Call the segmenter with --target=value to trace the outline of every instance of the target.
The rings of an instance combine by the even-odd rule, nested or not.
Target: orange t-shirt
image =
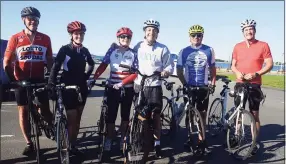
[[[237,70],[241,72],[246,74],[249,73],[254,73],[262,69],[264,61],[264,59],[271,58],[272,58],[271,52],[268,44],[265,42],[260,41],[256,40],[255,42],[251,43],[249,49],[245,41],[239,43],[235,45],[232,58],[236,60],[236,66]],[[261,84],[261,76],[258,76],[250,81],[250,83]],[[242,82],[243,81],[237,79],[236,81],[238,82]]]
[[[39,79],[44,79],[44,65],[46,62],[47,56],[52,56],[52,51],[50,37],[42,33],[38,32],[36,34],[33,42],[32,44],[29,38],[26,34],[25,35],[24,30],[12,36],[9,41],[5,52],[5,56],[8,57],[13,58],[11,59],[15,61],[14,69],[14,73],[16,80]]]

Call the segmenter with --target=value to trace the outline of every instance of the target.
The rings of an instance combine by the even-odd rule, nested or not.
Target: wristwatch
[[[259,73],[256,72],[255,75],[256,77],[260,76]]]

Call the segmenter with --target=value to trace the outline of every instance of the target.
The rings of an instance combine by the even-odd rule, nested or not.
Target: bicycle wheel
[[[204,139],[205,141],[205,127],[201,125],[203,125],[203,121],[200,113],[197,109],[193,107],[189,107],[188,112],[189,112],[188,116],[188,120],[189,124],[188,127],[189,137],[189,141],[198,141],[199,139],[199,133],[201,136],[203,141]],[[192,143],[190,143],[190,148],[192,148],[192,150],[196,150],[194,148],[197,146]]]
[[[69,138],[68,134],[67,121],[65,117],[66,116],[62,116],[59,121],[58,120],[56,127],[57,125],[57,145],[58,157],[60,161],[61,164],[69,164]]]
[[[98,124],[98,128],[99,128],[98,132],[99,138],[98,147],[99,151],[98,156],[99,162],[102,162],[103,161],[104,145],[105,140],[106,136],[107,129],[106,128],[106,116],[107,108],[106,106],[102,106],[102,110],[101,112],[100,119],[97,124]]]
[[[127,147],[128,151],[129,150],[126,155],[128,156],[124,158],[127,163],[138,164],[142,161],[139,160],[141,160],[142,154],[140,154],[141,150],[142,150],[143,140],[142,141],[143,126],[142,122],[136,118],[135,117],[132,121],[130,130],[129,139],[129,144]]]
[[[217,136],[223,127],[223,123],[222,121],[223,117],[222,113],[223,109],[223,105],[220,98],[216,98],[212,103],[208,112],[207,121],[208,131],[211,136]]]
[[[229,120],[229,125],[227,131],[227,142],[228,150],[235,158],[243,160],[247,159],[250,156],[253,149],[256,144],[256,126],[254,118],[250,112],[242,109],[238,117],[237,118],[237,114],[232,120]]]
[[[176,130],[175,121],[173,118],[173,109],[169,102],[169,99],[166,97],[164,95],[162,100],[163,102],[163,107],[160,115],[161,119],[162,130],[161,131],[162,135],[170,135],[173,131],[175,134]]]
[[[32,109],[33,110],[29,112],[29,118],[31,119],[29,119],[31,127],[31,138],[35,152],[37,163],[38,164],[40,164],[40,152],[39,135],[39,130],[40,130],[38,125],[37,120],[35,117],[35,115],[32,111],[34,110]]]

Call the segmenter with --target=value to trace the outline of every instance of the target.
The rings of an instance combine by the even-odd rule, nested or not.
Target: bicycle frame
[[[224,123],[222,124],[226,123],[225,114],[226,116],[226,111],[228,96],[229,91],[230,93],[230,87],[229,89],[228,84],[227,82],[224,86],[223,84],[223,89],[220,94],[221,96],[221,100],[223,103],[222,116],[222,120],[220,120]]]

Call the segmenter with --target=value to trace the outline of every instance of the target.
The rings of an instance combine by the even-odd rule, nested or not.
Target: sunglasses
[[[203,34],[199,33],[193,33],[195,34],[190,34],[191,37],[195,38],[197,36],[199,38],[203,36]]]
[[[124,38],[131,39],[131,36],[125,35],[120,35],[119,38],[124,39]]]
[[[39,18],[34,16],[27,16],[28,21],[39,21]]]

